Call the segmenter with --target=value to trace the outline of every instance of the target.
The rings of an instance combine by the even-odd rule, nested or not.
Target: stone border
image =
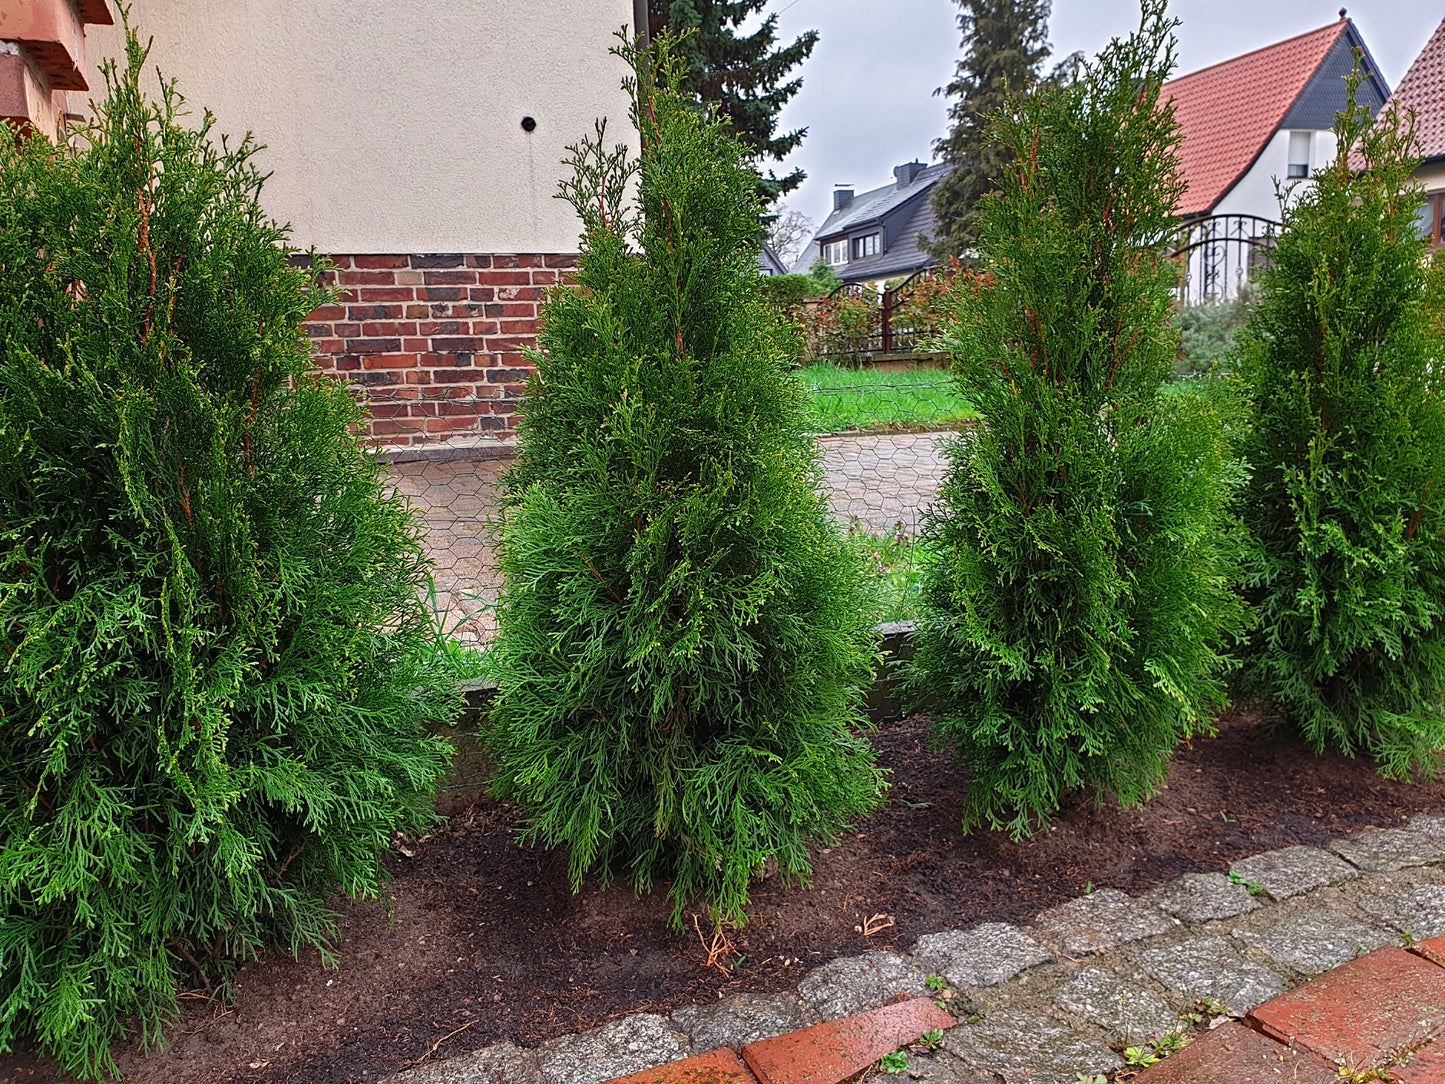
[[[1290,847],[1245,858],[1223,873],[1187,874],[1137,897],[1105,888],[1042,912],[1028,928],[995,922],[925,935],[906,954],[882,951],[835,959],[804,975],[795,992],[772,995],[741,994],[709,1005],[680,1007],[668,1016],[643,1012],[524,1051],[507,1042],[388,1077],[383,1084],[596,1084],[676,1063],[674,1071],[647,1080],[737,1080],[720,1051],[746,1051],[779,1036],[797,1035],[808,1049],[829,1049],[831,1033],[816,1026],[878,1013],[896,999],[926,1006],[935,995],[959,1021],[930,1051],[908,1053],[909,1079],[945,1082],[1002,1079],[1008,1084],[1076,1084],[1080,1074],[1108,1074],[1124,1066],[1115,1049],[1179,1027],[1180,1013],[1204,998],[1242,1018],[1312,978],[1385,947],[1445,936],[1445,816],[1421,814],[1402,828],[1369,829],[1325,847]],[[1445,962],[1445,939],[1435,952]]]

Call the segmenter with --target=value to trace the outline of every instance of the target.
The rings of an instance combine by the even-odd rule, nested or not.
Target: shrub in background
[[[635,68],[632,118],[641,135],[641,161],[604,146],[604,128],[574,149],[575,178],[563,190],[585,223],[576,289],[558,289],[548,300],[517,458],[509,477],[500,564],[505,577],[493,655],[500,691],[488,725],[501,793],[527,811],[526,839],[568,845],[574,889],[588,872],[624,877],[640,890],[669,877],[676,924],[689,900],[702,897],[719,920],[742,920],[750,879],[772,858],[787,876],[807,878],[809,846],[878,804],[882,783],[867,742],[853,732],[875,649],[858,569],[820,497],[816,447],[805,434],[805,395],[793,374],[795,336],[761,295],[755,261],[759,232],[754,177],[728,128],[689,103],[671,37],[660,37],[653,53],[617,49]],[[635,175],[636,204],[623,203]]]
[[[1235,297],[1221,301],[1208,301],[1181,308],[1174,314],[1172,324],[1180,333],[1180,343],[1172,375],[1173,380],[1187,380],[1224,374],[1232,368],[1234,347],[1240,331],[1249,318],[1257,299],[1257,288],[1247,284]]]
[[[1393,109],[1375,126],[1367,109],[1354,103],[1352,83],[1350,105],[1335,121],[1340,157],[1282,207],[1283,227],[1256,311],[1244,334],[1239,366],[1252,391],[1256,412],[1249,452],[1254,469],[1246,514],[1256,545],[1248,589],[1261,617],[1250,670],[1318,750],[1364,751],[1377,758],[1384,774],[1402,778],[1418,768],[1432,773],[1445,735],[1445,408],[1442,402],[1441,270],[1427,270],[1415,215],[1422,196],[1410,177],[1417,160],[1412,122]]]
[[[422,825],[448,749],[419,728],[454,706],[426,661],[423,561],[412,519],[347,429],[360,418],[350,394],[312,372],[302,321],[326,295],[315,286],[323,266],[290,267],[285,232],[260,211],[252,142],[216,145],[209,115],[195,131],[179,126],[182,101],[172,85],[153,103],[138,88],[145,53],[130,35],[125,69],[107,69],[108,98],[69,146],[0,139],[0,731],[0,1051],[24,1036],[74,1074],[114,1072],[107,1044],[132,1017],[149,1045],[174,1013],[176,991],[223,980],[231,966],[271,945],[327,947],[334,931],[328,893],[375,894],[383,878],[378,854],[394,831]]]
[[[1243,621],[1243,605],[1233,592],[1229,506],[1241,476],[1229,442],[1232,403],[1222,395],[1160,396],[1178,341],[1169,324],[1175,271],[1161,251],[1176,227],[1178,128],[1159,91],[1172,62],[1173,39],[1163,0],[1145,0],[1140,30],[1106,48],[1072,85],[1018,99],[994,120],[996,136],[1016,153],[1017,163],[982,205],[981,246],[985,277],[959,279],[952,321],[941,332],[962,395],[978,409],[983,425],[950,446],[948,475],[923,532],[937,559],[928,567],[912,687],[918,696],[933,695],[937,732],[972,770],[964,825],[1006,826],[1017,838],[1057,809],[1063,792],[1087,786],[1137,804],[1157,789],[1177,741],[1208,727],[1207,712],[1221,704],[1222,642]]]

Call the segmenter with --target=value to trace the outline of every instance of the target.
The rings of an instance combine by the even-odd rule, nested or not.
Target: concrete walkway
[[[835,1084],[865,1070],[890,1050],[907,1047],[899,1080],[952,1084],[1073,1084],[1126,1070],[1125,1048],[1148,1048],[1175,1031],[1199,1038],[1134,1079],[1145,1084],[1246,1084],[1258,1080],[1339,1081],[1337,1060],[1353,1071],[1384,1069],[1410,1084],[1445,1081],[1445,1044],[1427,1045],[1445,1030],[1445,942],[1429,943],[1445,933],[1445,816],[1419,815],[1402,828],[1369,830],[1321,848],[1291,847],[1246,858],[1224,873],[1188,874],[1136,898],[1105,888],[1044,912],[1027,928],[995,922],[921,936],[906,954],[879,951],[835,960],[806,974],[795,991],[771,996],[744,995],[663,1015],[638,1014],[525,1051],[505,1043],[391,1077],[392,1084],[592,1084],[668,1066],[635,1084],[725,1081],[766,1084]],[[952,1027],[925,1011],[936,1003],[947,1011]]]

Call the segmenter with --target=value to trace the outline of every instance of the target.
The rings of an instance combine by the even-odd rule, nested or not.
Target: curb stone
[[[596,1084],[671,1064],[677,1071],[636,1081],[665,1084],[694,1063],[714,1065],[713,1054],[818,1031],[803,1026],[818,1021],[847,1023],[895,998],[926,995],[925,976],[941,975],[954,987],[943,995],[967,1006],[969,1018],[948,1032],[937,1051],[908,1054],[908,1078],[933,1084],[1076,1083],[1080,1073],[1107,1073],[1123,1064],[1110,1046],[1140,1041],[1177,1023],[1180,1011],[1198,998],[1213,998],[1242,1014],[1285,994],[1292,976],[1323,971],[1403,938],[1445,935],[1445,815],[1420,814],[1403,829],[1368,830],[1324,848],[1292,846],[1234,862],[1232,870],[1269,893],[1262,899],[1217,873],[1187,874],[1136,897],[1106,888],[1041,913],[1030,927],[994,922],[919,936],[909,953],[878,951],[832,960],[804,976],[795,994],[738,995],[714,1004],[680,1007],[669,1017],[644,1012],[525,1051],[508,1042],[390,1076],[381,1084]],[[1191,1060],[1175,1055],[1148,1071],[1147,1084],[1204,1081],[1208,1077],[1157,1073],[1173,1063],[1182,1074]],[[1444,940],[1411,946],[1416,956],[1445,966]],[[1417,1069],[1445,1060],[1445,1039],[1420,1052]],[[1431,1080],[1404,1067],[1400,1079]],[[1211,1031],[1202,1053],[1218,1045]],[[1382,870],[1403,858],[1410,864]]]

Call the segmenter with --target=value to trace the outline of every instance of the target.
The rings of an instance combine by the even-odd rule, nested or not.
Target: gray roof
[[[846,281],[866,280],[919,269],[935,262],[917,246],[918,233],[931,234],[933,223],[930,194],[935,184],[953,170],[949,163],[937,163],[926,167],[915,175],[911,184],[902,187],[896,182],[856,195],[847,206],[830,214],[794,263],[792,271],[805,274],[819,257],[818,240],[870,225],[916,201],[906,212],[909,216],[901,234],[888,242],[887,250],[875,256],[849,262],[834,269]]]

